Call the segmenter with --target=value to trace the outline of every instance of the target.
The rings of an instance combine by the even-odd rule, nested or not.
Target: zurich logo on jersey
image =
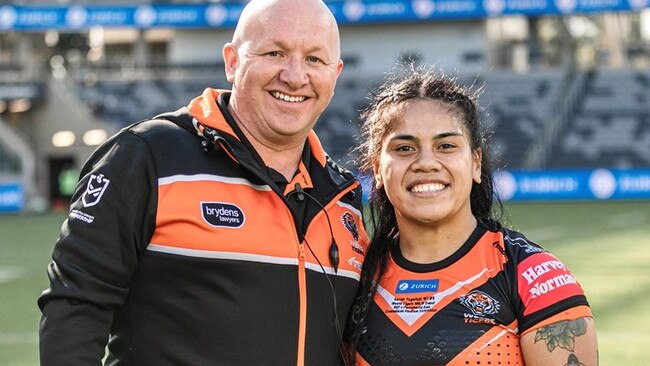
[[[433,280],[403,280],[399,282],[396,288],[396,294],[407,293],[415,293],[434,292],[438,292],[439,280],[437,279]]]

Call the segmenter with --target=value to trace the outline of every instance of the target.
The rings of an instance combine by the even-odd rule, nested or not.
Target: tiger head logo
[[[359,234],[358,229],[355,218],[354,217],[351,213],[347,212],[346,212],[342,215],[341,220],[346,229],[351,233],[356,242],[359,238]]]
[[[484,292],[478,290],[474,290],[462,296],[459,299],[460,303],[469,309],[470,309],[473,314],[480,317],[497,314],[500,308],[499,302]]]

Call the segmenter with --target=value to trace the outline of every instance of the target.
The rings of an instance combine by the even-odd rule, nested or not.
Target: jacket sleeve
[[[64,223],[47,271],[51,286],[43,292],[38,301],[42,314],[40,326],[40,348],[41,366],[65,365],[100,365],[103,357],[113,319],[114,310],[123,304],[129,288],[129,283],[138,261],[138,254],[148,243],[155,227],[155,210],[157,202],[157,180],[154,159],[147,144],[142,138],[127,131],[122,131],[104,144],[89,158],[82,170],[79,183],[72,199],[68,218]]]

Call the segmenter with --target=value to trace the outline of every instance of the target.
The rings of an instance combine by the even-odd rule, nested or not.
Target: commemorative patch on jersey
[[[84,207],[90,207],[95,205],[99,203],[104,193],[109,186],[110,180],[105,178],[103,174],[97,174],[99,175],[92,174],[87,184],[86,190],[82,197],[82,203]]]
[[[237,206],[233,204],[220,202],[201,202],[201,208],[202,216],[205,222],[214,227],[239,228],[244,224],[245,218],[244,212]]]

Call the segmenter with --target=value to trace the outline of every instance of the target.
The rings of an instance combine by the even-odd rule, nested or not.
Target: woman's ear
[[[475,183],[480,184],[481,182],[482,155],[482,151],[481,148],[478,148],[473,151],[472,155],[473,159],[473,167],[472,176]]]
[[[379,164],[377,160],[376,160],[372,162],[373,168],[373,175],[374,185],[376,189],[380,189],[383,185],[383,183],[381,175],[379,172]]]
[[[383,187],[383,182],[380,174],[375,174],[374,176],[375,184],[375,188],[378,189],[379,189]]]

